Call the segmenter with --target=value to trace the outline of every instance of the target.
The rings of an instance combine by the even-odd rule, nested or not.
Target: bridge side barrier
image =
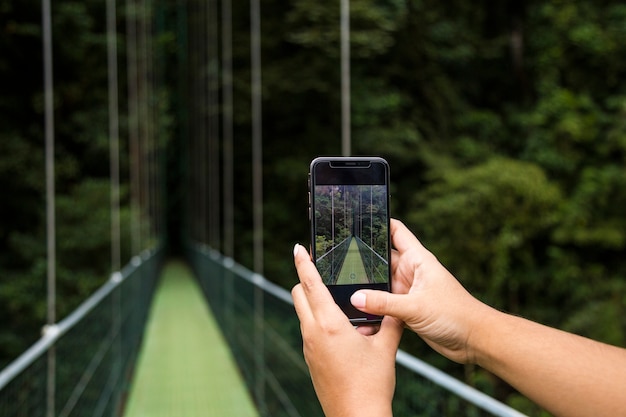
[[[112,275],[109,280],[67,317],[56,324],[45,328],[42,337],[19,357],[0,372],[0,415],[4,417],[23,416],[35,417],[42,416],[111,416],[120,414],[123,397],[133,364],[138,351],[161,262],[163,250],[152,250],[135,257],[126,267]]]
[[[345,256],[348,251],[351,240],[351,236],[349,236],[317,259],[316,265],[322,276],[331,276],[331,283],[335,283],[342,265]]]
[[[356,240],[366,272],[367,273],[369,282],[386,282],[388,262],[382,257],[372,248],[359,237],[355,236]]]
[[[262,415],[291,417],[302,416],[324,416],[311,383],[309,373],[303,357],[299,322],[295,313],[290,292],[206,246],[197,244],[188,246],[188,258],[194,269],[209,303],[230,347],[247,384]],[[397,382],[393,405],[394,415],[401,416],[485,416],[489,415],[519,417],[524,415],[402,350],[397,353]]]

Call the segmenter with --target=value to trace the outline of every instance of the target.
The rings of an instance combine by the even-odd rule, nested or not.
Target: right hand
[[[392,293],[372,290],[359,290],[351,298],[353,306],[367,313],[396,317],[401,320],[437,351],[452,360],[462,363],[474,363],[475,359],[471,346],[471,338],[474,327],[479,326],[484,315],[493,313],[494,310],[471,296],[461,285],[400,221],[391,219],[392,259]]]

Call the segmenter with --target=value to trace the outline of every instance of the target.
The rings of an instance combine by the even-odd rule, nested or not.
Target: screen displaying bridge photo
[[[317,185],[315,189],[315,213],[316,233],[315,237],[316,265],[326,285],[331,285],[387,283],[389,278],[388,247],[388,216],[386,187],[382,185]]]

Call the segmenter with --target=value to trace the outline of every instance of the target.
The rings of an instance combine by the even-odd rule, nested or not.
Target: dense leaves
[[[54,66],[55,159],[56,263],[56,320],[63,318],[107,279],[111,270],[111,231],[106,47],[104,3],[99,1],[53,1],[52,16]],[[0,1],[0,41],[3,53],[0,59],[0,75],[4,81],[0,86],[0,187],[3,197],[0,206],[0,367],[23,351],[38,338],[45,323],[47,302],[46,216],[43,111],[43,87],[41,3],[37,1]],[[123,173],[121,195],[122,209],[120,213],[123,237],[123,261],[127,262],[130,256],[127,169]],[[128,165],[126,141],[121,151],[123,167]]]
[[[379,154],[390,160],[392,181],[392,214],[404,220],[473,293],[496,307],[552,325],[622,346],[626,344],[624,236],[626,229],[624,212],[626,161],[625,89],[621,81],[626,74],[625,48],[626,8],[618,2],[595,3],[590,1],[441,3],[430,1],[376,2],[352,0],[352,98],[353,148],[356,154]],[[281,221],[272,221],[273,214],[266,214],[267,276],[290,287],[294,281],[288,257],[289,242],[309,240],[303,215],[305,174],[308,159],[320,154],[339,154],[339,5],[304,1],[291,4],[284,3],[283,14],[263,14],[266,21],[282,23],[283,32],[264,30],[268,53],[278,58],[264,65],[265,120],[287,119],[282,126],[265,125],[267,196],[272,213],[280,212]],[[517,395],[496,383],[493,392],[531,413],[536,412]],[[494,379],[480,377],[480,370],[464,370],[468,380],[494,386]],[[427,356],[429,351],[407,335],[405,345]],[[281,151],[281,144],[291,141],[295,145]],[[285,102],[294,110],[285,114]],[[433,356],[438,365],[448,366]]]

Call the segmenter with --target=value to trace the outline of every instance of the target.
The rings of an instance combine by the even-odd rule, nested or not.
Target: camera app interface
[[[386,187],[382,185],[316,185],[315,190],[315,214],[316,228],[315,243],[317,267],[326,285],[341,285],[387,283],[389,275],[388,244],[388,218]]]

